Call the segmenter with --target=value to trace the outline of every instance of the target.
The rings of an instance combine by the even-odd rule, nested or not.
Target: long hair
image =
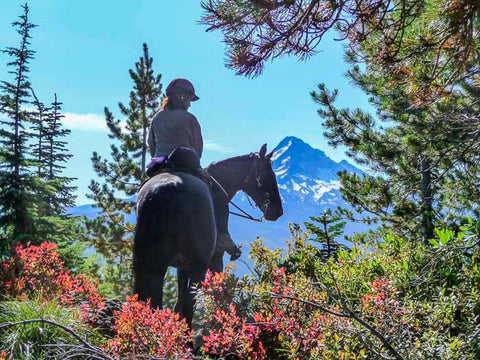
[[[187,110],[188,107],[186,106],[185,102],[181,100],[181,97],[187,93],[184,93],[174,92],[171,96],[165,97],[163,101],[162,102],[162,109],[167,109],[171,110],[178,109]]]
[[[161,107],[163,110],[171,107],[171,106],[170,102],[169,97],[165,97],[162,102]]]

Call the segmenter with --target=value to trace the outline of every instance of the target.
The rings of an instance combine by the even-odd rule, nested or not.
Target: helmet
[[[173,80],[169,83],[169,84],[166,89],[166,96],[170,96],[175,92],[181,90],[179,91],[184,91],[188,93],[192,96],[192,101],[196,101],[200,98],[195,94],[195,90],[193,85],[189,80],[182,78],[178,78]]]

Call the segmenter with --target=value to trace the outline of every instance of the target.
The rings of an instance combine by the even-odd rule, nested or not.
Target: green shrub
[[[479,224],[470,219],[457,233],[447,229],[437,229],[435,238],[427,245],[406,240],[389,232],[379,232],[360,237],[362,241],[356,242],[352,249],[339,249],[334,256],[327,259],[308,241],[308,235],[297,230],[293,232],[285,251],[267,249],[260,240],[253,243],[251,255],[255,265],[253,274],[237,280],[232,274],[209,275],[199,296],[198,306],[202,308],[203,320],[210,332],[204,337],[207,345],[204,349],[207,355],[277,359],[351,359],[366,358],[371,359],[384,357],[402,359],[480,359],[480,240],[478,234]],[[252,340],[241,342],[231,340],[232,335],[236,339],[244,338]],[[218,344],[237,344],[231,347],[218,348]],[[226,320],[241,319],[233,324]]]

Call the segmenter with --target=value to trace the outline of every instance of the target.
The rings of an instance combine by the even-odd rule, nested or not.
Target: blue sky
[[[202,12],[199,0],[136,0],[87,0],[77,1],[55,0],[33,0],[29,2],[31,22],[40,26],[32,30],[32,48],[37,52],[31,64],[31,81],[41,101],[49,103],[56,92],[66,114],[65,125],[73,131],[68,140],[72,156],[65,173],[77,178],[77,204],[89,203],[85,195],[90,180],[95,177],[89,158],[94,150],[108,157],[110,140],[107,135],[102,109],[107,106],[118,115],[118,101],[126,102],[132,84],[127,72],[142,54],[142,42],[148,43],[156,72],[162,74],[164,88],[172,78],[185,77],[193,82],[201,99],[189,109],[200,121],[206,146],[202,164],[206,165],[212,161],[257,150],[266,142],[271,149],[286,136],[294,135],[323,151],[336,162],[345,159],[343,149],[330,148],[322,134],[321,119],[316,115],[317,106],[311,101],[309,93],[322,81],[331,89],[336,88],[340,91],[340,105],[367,108],[366,96],[359,90],[352,87],[344,76],[347,67],[342,58],[342,44],[328,37],[321,45],[319,53],[304,63],[294,58],[283,58],[267,64],[263,75],[254,79],[237,76],[225,67],[225,49],[220,32],[206,33],[204,26],[198,24]],[[20,6],[25,1],[3,0],[0,15],[0,48],[19,44],[19,38],[11,26],[21,12]],[[10,80],[6,65],[9,58],[0,53],[0,80]]]

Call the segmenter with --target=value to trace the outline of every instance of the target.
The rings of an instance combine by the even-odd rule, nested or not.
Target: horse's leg
[[[216,250],[211,260],[210,261],[209,270],[213,273],[219,272],[223,272],[223,261],[224,251],[220,250]]]
[[[205,277],[208,267],[208,263],[198,263],[191,267],[190,275],[188,283],[186,301],[184,308],[185,310],[185,317],[188,325],[191,329],[192,327],[193,311],[195,303],[195,294],[196,286],[200,286],[202,281],[204,281]]]
[[[189,272],[186,270],[178,268],[177,271],[177,300],[175,306],[175,312],[179,314],[183,318],[185,319],[186,311],[185,307],[187,303]]]
[[[138,294],[139,300],[146,301],[151,298],[151,306],[154,308],[162,308],[163,300],[163,292],[164,278],[168,267],[164,266],[165,267],[160,268],[155,271],[143,271],[137,274],[137,278],[135,284],[136,285],[134,291]]]
[[[161,308],[163,301],[163,291],[164,277],[168,267],[168,260],[158,255],[165,254],[165,250],[158,244],[158,240],[154,235],[154,231],[147,233],[144,228],[155,229],[151,224],[151,218],[150,223],[142,224],[144,226],[139,227],[137,222],[137,230],[135,236],[133,265],[134,281],[134,293],[138,294],[139,300],[146,301],[150,298],[152,306]]]

